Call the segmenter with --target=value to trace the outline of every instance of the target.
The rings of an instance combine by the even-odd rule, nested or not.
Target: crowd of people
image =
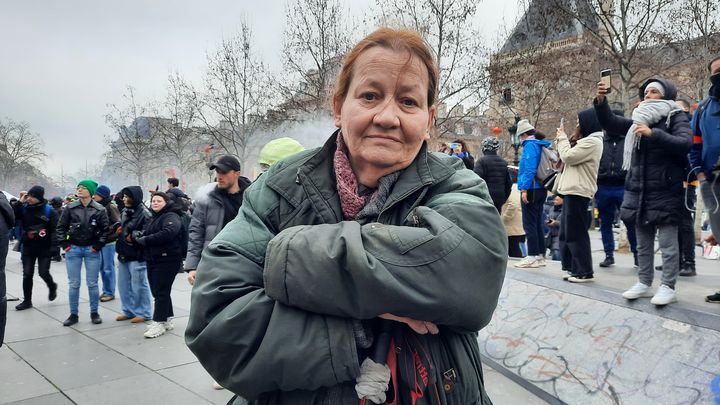
[[[263,173],[253,182],[242,176],[239,159],[222,155],[210,166],[218,180],[211,192],[192,201],[170,177],[167,191],[153,191],[147,206],[140,185],[127,186],[116,192],[89,179],[77,183],[76,198],[57,207],[46,202],[42,187],[34,186],[11,206],[0,201],[0,234],[7,235],[16,219],[23,265],[23,300],[15,309],[31,309],[35,262],[48,288],[48,300],[57,298],[57,285],[47,269],[60,250],[64,253],[69,284],[69,326],[79,322],[78,299],[84,262],[91,323],[101,323],[98,303],[121,297],[122,311],[116,321],[149,322],[143,336],[153,339],[172,329],[173,306],[170,290],[178,272],[184,270],[193,289],[185,342],[215,380],[238,395],[235,403],[303,403],[326,404],[354,403],[441,404],[487,402],[476,332],[488,324],[497,304],[509,257],[524,257],[514,265],[529,269],[546,266],[546,251],[561,261],[566,281],[584,283],[594,279],[589,233],[592,199],[597,202],[606,257],[600,266],[614,266],[613,224],[618,210],[627,228],[640,280],[622,295],[629,300],[651,296],[657,306],[674,302],[677,275],[694,276],[693,255],[679,249],[688,193],[682,184],[690,172],[696,172],[714,231],[720,229],[718,206],[718,158],[720,154],[720,57],[710,62],[712,90],[691,118],[676,101],[676,89],[669,80],[652,79],[640,86],[640,102],[629,119],[609,109],[604,84],[598,84],[594,106],[577,114],[577,125],[568,133],[561,123],[553,144],[526,119],[516,125],[523,149],[520,165],[514,170],[497,154],[501,143],[493,136],[482,141],[483,156],[476,160],[462,139],[446,144],[442,154],[427,150],[435,115],[440,71],[430,49],[417,32],[382,28],[363,39],[346,55],[332,97],[335,129],[321,148],[306,151],[290,138],[270,142],[260,154]],[[663,278],[657,291],[652,293],[655,233],[659,233]],[[720,303],[720,292],[707,298]]]
[[[500,207],[508,235],[510,257],[523,257],[514,266],[520,268],[545,268],[547,255],[561,262],[564,280],[575,283],[592,282],[595,275],[588,232],[593,222],[593,207],[597,209],[605,258],[598,264],[602,269],[615,265],[615,248],[614,227],[623,222],[639,279],[622,294],[628,301],[648,296],[655,305],[667,305],[677,300],[675,291],[678,276],[695,277],[695,214],[696,188],[700,187],[712,230],[720,229],[718,206],[720,167],[720,57],[708,63],[711,85],[708,98],[693,106],[684,100],[677,100],[677,90],[669,79],[651,78],[639,86],[639,101],[633,110],[631,118],[625,118],[622,111],[610,109],[606,95],[608,91],[603,81],[598,83],[592,107],[579,112],[572,135],[568,135],[562,122],[552,143],[527,120],[519,120],[516,132],[523,145],[519,167],[513,167],[497,155],[498,141],[490,136],[481,142],[484,156],[477,160],[474,171],[486,181],[495,205]],[[658,289],[653,289],[654,271],[663,271]],[[656,238],[663,262],[654,267]],[[706,301],[720,304],[720,292],[706,296]],[[717,244],[712,234],[703,242]],[[552,176],[547,176],[547,165],[552,165]]]

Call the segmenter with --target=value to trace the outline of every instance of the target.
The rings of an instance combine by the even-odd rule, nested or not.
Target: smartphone
[[[606,94],[610,94],[611,92],[611,76],[612,70],[610,69],[606,69],[601,71],[601,83],[602,81],[605,85],[606,89]]]
[[[447,144],[450,149],[453,150],[457,148],[459,144],[457,143],[449,143]]]

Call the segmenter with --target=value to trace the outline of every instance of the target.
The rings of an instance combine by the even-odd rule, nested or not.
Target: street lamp
[[[511,136],[511,143],[514,150],[514,161],[513,159],[514,166],[519,166],[519,160],[518,151],[521,145],[521,142],[517,133],[517,123],[521,120],[520,116],[515,115],[514,120],[515,118],[515,124],[507,129]]]

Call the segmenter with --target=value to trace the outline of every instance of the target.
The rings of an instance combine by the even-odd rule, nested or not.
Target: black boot
[[[49,286],[49,293],[48,297],[49,301],[52,301],[56,299],[57,295],[57,285],[58,284],[54,283],[53,284]]]
[[[78,323],[78,315],[76,314],[71,314],[68,318],[68,319],[63,322],[63,326],[71,326],[77,323]]]
[[[14,308],[19,311],[27,309],[32,308],[32,304],[31,301],[27,300],[24,300]]]
[[[614,265],[615,263],[614,257],[611,255],[606,255],[606,258],[601,262],[599,264],[600,267],[609,267]]]
[[[694,263],[684,263],[680,271],[679,272],[679,276],[687,276],[685,277],[692,276],[696,276],[696,272],[695,265]]]
[[[91,322],[94,324],[100,324],[102,323],[102,319],[101,318],[97,312],[93,312],[92,314],[91,312]]]

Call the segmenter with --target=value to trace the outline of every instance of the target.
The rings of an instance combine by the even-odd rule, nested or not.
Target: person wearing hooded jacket
[[[633,112],[632,119],[617,116],[612,113],[608,105],[605,86],[602,82],[598,83],[594,107],[599,121],[605,131],[626,132],[623,162],[623,167],[629,171],[625,186],[625,195],[621,210],[621,219],[635,222],[638,247],[639,281],[622,294],[628,300],[652,296],[651,304],[665,305],[676,301],[675,286],[679,270],[678,226],[684,201],[683,188],[686,155],[692,144],[691,132],[687,117],[675,101],[677,91],[672,81],[661,79],[648,79],[639,89],[639,96],[642,101]],[[654,296],[652,292],[654,245],[656,231],[662,255],[663,272],[661,284]]]
[[[84,180],[79,182],[76,190],[78,199],[67,205],[61,216],[57,229],[57,243],[66,253],[66,265],[68,274],[70,315],[63,325],[68,327],[75,324],[79,321],[78,314],[79,290],[81,283],[81,273],[83,261],[85,263],[87,287],[90,302],[91,320],[93,324],[101,324],[102,320],[98,312],[99,297],[98,280],[101,264],[100,253],[106,242],[109,228],[109,223],[107,213],[104,207],[91,199],[99,185],[94,180]]]
[[[563,203],[560,233],[560,243],[562,251],[562,268],[568,269],[569,274],[564,278],[568,281],[578,283],[593,281],[593,272],[591,246],[588,232],[590,217],[586,214],[590,202],[597,189],[597,179],[600,162],[603,150],[603,132],[593,110],[589,109],[578,112],[578,123],[572,136],[569,139],[563,127],[558,128],[557,135],[558,150],[560,157],[564,163],[564,168],[559,178],[558,193],[563,196]]]
[[[142,231],[151,218],[151,214],[145,206],[143,200],[143,189],[139,186],[130,186],[122,189],[124,209],[121,218],[121,232],[116,245],[118,261],[117,277],[118,281],[118,290],[120,295],[122,314],[118,315],[116,321],[122,321],[129,320],[133,323],[144,322],[151,319],[152,313],[152,306],[150,290],[147,273],[147,267],[142,246],[132,241],[132,233],[136,231]]]
[[[8,252],[9,236],[10,231],[14,226],[15,219],[13,210],[4,193],[0,192],[0,348],[4,341],[4,337],[7,314],[6,280],[5,273],[6,256]]]
[[[21,226],[21,259],[23,267],[23,301],[16,306],[16,310],[24,310],[32,307],[32,300],[33,280],[36,261],[40,276],[46,284],[49,290],[48,299],[53,302],[57,295],[57,285],[54,281],[50,272],[51,259],[56,249],[56,228],[58,218],[44,197],[44,188],[40,186],[33,186],[23,198],[14,208],[14,214]]]
[[[147,273],[151,292],[155,301],[153,320],[144,334],[145,338],[155,338],[174,328],[169,319],[174,316],[171,295],[171,288],[178,270],[182,267],[182,239],[180,235],[182,228],[180,215],[182,210],[165,192],[155,192],[152,197],[151,202],[152,217],[142,231],[132,231],[131,240],[144,248],[144,255],[147,265]]]
[[[111,197],[111,192],[110,188],[104,185],[100,185],[93,196],[93,200],[97,202],[105,208],[107,212],[109,222],[109,226],[106,244],[101,251],[101,268],[102,292],[100,296],[100,302],[112,301],[115,297],[116,277],[115,259],[116,249],[116,241],[118,237],[120,222],[120,212]]]
[[[544,204],[547,197],[547,191],[541,182],[536,179],[537,170],[540,163],[542,148],[549,148],[552,144],[544,139],[544,135],[539,134],[527,119],[518,121],[516,132],[522,142],[523,149],[519,166],[518,181],[518,188],[521,194],[522,219],[527,241],[527,257],[515,264],[515,267],[524,268],[536,268],[545,266],[545,242],[543,225],[543,214]]]
[[[615,264],[614,254],[615,250],[615,243],[613,231],[613,224],[616,218],[616,213],[621,207],[624,194],[624,188],[627,171],[622,168],[625,138],[626,134],[622,132],[616,132],[606,131],[603,140],[603,153],[601,157],[597,183],[598,187],[595,197],[599,216],[601,237],[605,254],[605,259],[599,263],[599,267],[609,267]],[[635,223],[631,221],[623,221],[625,225],[630,249],[633,254],[635,267],[637,264],[637,241],[635,231]],[[615,115],[624,116],[623,110],[611,110]]]
[[[510,176],[507,163],[502,157],[498,156],[497,152],[500,146],[500,141],[495,137],[486,137],[482,142],[482,146],[483,156],[476,161],[473,170],[479,176],[486,182],[490,195],[497,210],[501,212],[503,206],[510,195],[513,182]]]

